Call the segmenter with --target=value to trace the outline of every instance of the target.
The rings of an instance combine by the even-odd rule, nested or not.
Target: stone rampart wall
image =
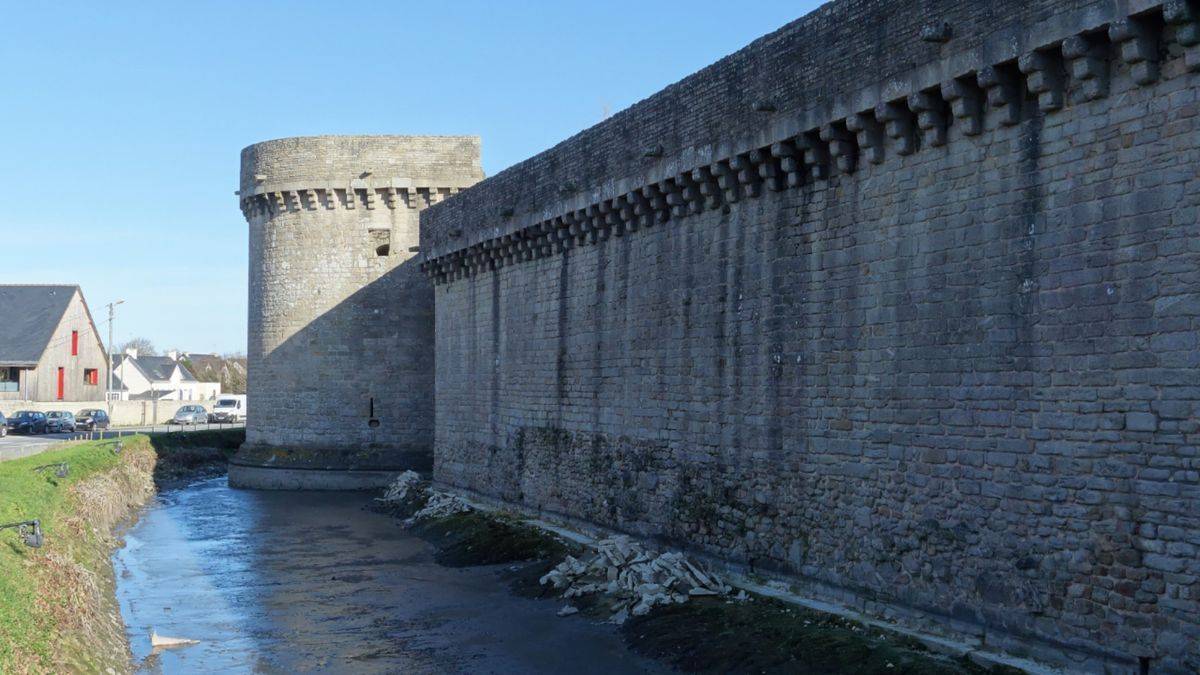
[[[1178,2],[842,2],[826,6],[604,123],[421,214],[423,266],[436,283],[435,476],[441,483],[688,547],[801,580],[808,588],[880,613],[924,616],[993,645],[1083,667],[1137,671],[1140,659],[1168,672],[1200,669],[1200,420],[1200,73],[1196,6]]]

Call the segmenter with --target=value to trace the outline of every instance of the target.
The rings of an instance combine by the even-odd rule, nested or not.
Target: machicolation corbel
[[[1152,28],[1147,21],[1136,17],[1128,17],[1113,22],[1109,27],[1109,36],[1112,42],[1117,45],[1121,59],[1125,63],[1131,66],[1131,73],[1134,81],[1143,86],[1151,84],[1157,80],[1159,75],[1158,50],[1158,42]]]
[[[884,130],[887,136],[896,142],[896,152],[901,155],[909,155],[915,152],[917,147],[916,143],[912,113],[907,107],[906,102],[880,102],[875,109],[875,116],[884,126]]]
[[[1026,84],[1029,91],[1037,96],[1039,109],[1045,112],[1057,111],[1063,107],[1065,92],[1065,80],[1060,59],[1061,50],[1057,51],[1035,51],[1024,54],[1018,59],[1018,67],[1026,77]]]
[[[848,130],[855,134],[859,150],[865,153],[868,162],[872,164],[880,164],[884,161],[883,132],[882,126],[874,116],[873,111],[857,113],[846,118],[845,123]]]
[[[916,114],[917,127],[921,130],[925,142],[932,147],[939,147],[945,145],[947,141],[949,122],[947,112],[947,105],[940,95],[940,86],[937,92],[927,91],[913,93],[908,98],[909,109]]]
[[[637,220],[639,228],[650,228],[654,223],[654,214],[649,200],[646,195],[647,189],[643,187],[631,193],[631,198],[632,214]],[[571,230],[574,235],[576,227],[575,226],[571,224]]]
[[[818,131],[811,131],[800,135],[794,141],[797,148],[803,151],[803,164],[808,178],[815,181],[828,178],[829,174],[830,156],[828,145],[821,139]]]
[[[1192,72],[1200,71],[1200,3],[1195,0],[1167,0],[1163,6],[1163,15],[1165,22],[1173,27],[1175,40],[1184,50],[1185,67]]]
[[[1092,35],[1080,34],[1065,39],[1062,44],[1062,53],[1072,84],[1072,103],[1098,100],[1108,95],[1109,86],[1109,64],[1108,51],[1101,35]]]
[[[630,232],[637,232],[638,226],[638,217],[634,214],[635,192],[631,192],[617,198],[617,213],[620,218],[620,222],[624,223],[624,227]]]
[[[853,173],[857,169],[858,147],[855,141],[855,136],[846,128],[844,123],[835,122],[822,126],[820,133],[820,139],[827,144],[829,155],[839,172],[843,174]]]
[[[799,151],[792,140],[787,140],[773,143],[770,148],[772,156],[778,158],[780,169],[785,174],[785,182],[788,187],[798,187],[804,182],[801,174],[803,169],[802,164],[798,155]]]
[[[681,188],[681,195],[686,205],[686,210],[688,215],[694,215],[703,212],[704,208],[704,198],[699,185],[696,180],[696,175],[694,171],[689,171],[682,174],[676,179]]]
[[[973,78],[958,78],[941,84],[941,97],[949,104],[951,113],[962,125],[964,135],[969,136],[979,135],[983,130],[983,93]]]
[[[725,203],[733,204],[739,201],[741,196],[739,187],[737,183],[737,173],[728,160],[712,164],[710,168],[713,174],[717,179],[717,183],[720,188]]]
[[[758,197],[761,191],[762,179],[759,175],[755,164],[750,158],[750,153],[732,157],[729,164],[732,170],[736,172],[736,180],[742,189],[743,196],[750,198]]]
[[[768,189],[775,192],[784,190],[787,186],[787,179],[786,174],[781,168],[779,158],[773,154],[770,147],[755,150],[753,153],[757,159],[758,172]]]
[[[1009,67],[990,65],[980,69],[977,75],[977,81],[980,87],[985,91],[988,104],[999,116],[999,123],[1005,126],[1012,126],[1017,124],[1020,119],[1021,96],[1020,87],[1016,75]]]
[[[659,188],[664,197],[669,212],[671,216],[680,217],[687,215],[687,205],[683,195],[682,189],[674,178],[664,180],[659,183]],[[748,196],[758,196],[756,193]]]

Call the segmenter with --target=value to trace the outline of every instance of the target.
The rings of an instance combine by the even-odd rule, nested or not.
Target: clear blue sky
[[[246,338],[246,230],[235,197],[240,149],[253,142],[285,136],[340,133],[473,134],[482,136],[484,169],[489,176],[599,121],[606,110],[618,111],[821,5],[817,0],[696,1],[687,3],[631,1],[455,2],[243,2],[6,2],[0,37],[5,93],[0,110],[0,219],[1,283],[79,283],[99,323],[105,303],[121,297],[116,340],[144,335],[162,349],[244,351]]]

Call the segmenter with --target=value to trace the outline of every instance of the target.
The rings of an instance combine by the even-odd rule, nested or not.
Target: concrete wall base
[[[234,488],[272,490],[370,490],[384,488],[398,476],[400,470],[330,470],[282,468],[240,465],[231,462],[228,473],[229,485]]]

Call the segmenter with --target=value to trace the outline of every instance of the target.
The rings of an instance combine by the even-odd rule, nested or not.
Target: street
[[[160,425],[113,428],[105,431],[24,435],[10,434],[0,439],[0,462],[37,454],[65,441],[76,440],[109,438],[137,433],[166,432],[187,432],[211,429],[227,429],[244,427],[244,424],[203,424],[186,426],[159,424]]]

